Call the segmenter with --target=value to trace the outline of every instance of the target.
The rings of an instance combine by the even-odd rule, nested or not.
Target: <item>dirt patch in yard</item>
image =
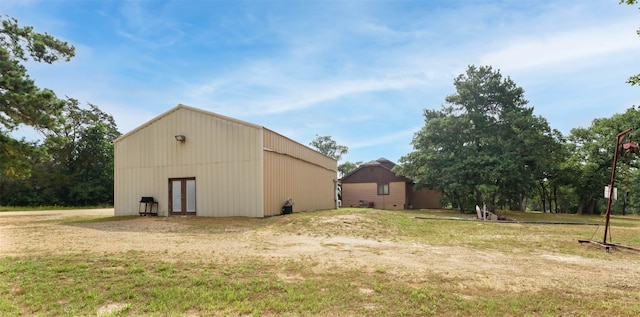
[[[390,230],[372,220],[356,215],[338,215],[331,217],[312,218],[307,224],[309,228],[332,227],[325,235],[318,230],[303,231],[296,233],[278,230],[270,219],[174,217],[112,217],[113,209],[92,210],[5,212],[0,213],[0,256],[13,256],[91,252],[96,253],[117,253],[131,250],[148,252],[164,260],[177,261],[187,259],[206,262],[212,258],[239,259],[254,257],[283,261],[305,261],[313,264],[313,269],[319,272],[338,269],[353,269],[371,272],[383,271],[403,279],[412,279],[417,287],[426,282],[426,277],[435,274],[459,283],[460,288],[477,286],[510,291],[539,290],[551,287],[569,286],[587,291],[604,289],[612,285],[624,285],[639,289],[640,267],[636,262],[640,257],[606,258],[590,258],[573,255],[546,253],[514,253],[460,246],[445,246],[377,238],[355,233],[378,227]],[[282,279],[294,281],[304,277],[283,274]],[[106,307],[107,311],[122,307]]]

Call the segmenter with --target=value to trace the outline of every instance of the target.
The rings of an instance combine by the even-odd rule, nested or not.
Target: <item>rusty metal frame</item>
[[[613,157],[611,177],[608,187],[609,192],[605,217],[605,224],[604,237],[602,242],[599,242],[591,240],[578,240],[578,242],[583,243],[590,243],[604,248],[608,253],[612,247],[617,248],[622,248],[635,251],[640,252],[640,248],[626,246],[619,244],[615,244],[611,242],[607,242],[607,236],[610,235],[610,220],[611,208],[613,200],[614,192],[614,187],[618,157],[618,153],[620,146],[621,141],[624,137],[626,135],[632,131],[632,127],[618,134],[616,138],[616,144]]]

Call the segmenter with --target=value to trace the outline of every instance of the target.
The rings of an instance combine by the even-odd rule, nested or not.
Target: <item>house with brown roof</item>
[[[342,206],[349,207],[373,207],[383,209],[417,209],[440,208],[440,203],[441,193],[427,188],[421,188],[414,191],[414,182],[410,179],[406,177],[396,175],[392,170],[396,164],[384,158],[380,158],[377,160],[368,162],[361,165],[356,169],[346,175],[341,179],[342,189]]]

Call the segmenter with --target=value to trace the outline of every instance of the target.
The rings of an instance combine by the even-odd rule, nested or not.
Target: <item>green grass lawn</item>
[[[372,272],[351,268],[317,271],[315,260],[310,258],[288,259],[267,258],[249,255],[231,259],[221,255],[205,259],[191,260],[187,257],[167,259],[153,252],[122,250],[121,252],[101,253],[81,251],[62,254],[29,254],[0,257],[0,316],[82,316],[86,315],[123,316],[133,315],[156,316],[305,316],[312,315],[335,316],[640,316],[640,282],[636,280],[621,286],[613,285],[598,291],[561,284],[540,289],[506,290],[467,284],[463,278],[434,272],[418,276],[399,276],[389,272],[389,267],[381,266]],[[309,212],[265,219],[238,219],[224,223],[225,228],[240,227],[244,230],[268,230],[299,236],[327,236],[348,235],[353,237],[449,247],[464,247],[470,250],[525,254],[551,252],[562,255],[615,262],[619,259],[640,262],[640,253],[625,251],[607,253],[600,249],[579,244],[576,239],[589,239],[594,232],[601,232],[594,238],[601,239],[602,229],[596,226],[519,224],[447,220],[451,217],[472,217],[449,211],[385,211],[366,209],[343,209],[334,211]],[[611,219],[614,241],[640,247],[640,218],[636,216],[616,216]],[[508,218],[521,220],[590,223],[600,223],[603,217],[530,213],[507,213]],[[356,229],[345,232],[340,226],[315,220],[346,215],[357,215],[368,220]],[[89,224],[111,221],[128,221],[132,218],[88,218],[61,219],[56,225],[63,226]],[[193,231],[212,238],[220,234],[221,226],[213,222],[191,224]],[[284,272],[293,279],[282,278]]]

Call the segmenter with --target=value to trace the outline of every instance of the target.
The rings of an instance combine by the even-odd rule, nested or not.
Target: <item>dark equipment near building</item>
[[[143,196],[139,202],[139,213],[141,216],[152,215],[157,215],[158,213],[158,202],[155,201],[154,197],[147,197]],[[144,210],[142,207],[144,204]],[[155,211],[154,209],[155,206]]]

